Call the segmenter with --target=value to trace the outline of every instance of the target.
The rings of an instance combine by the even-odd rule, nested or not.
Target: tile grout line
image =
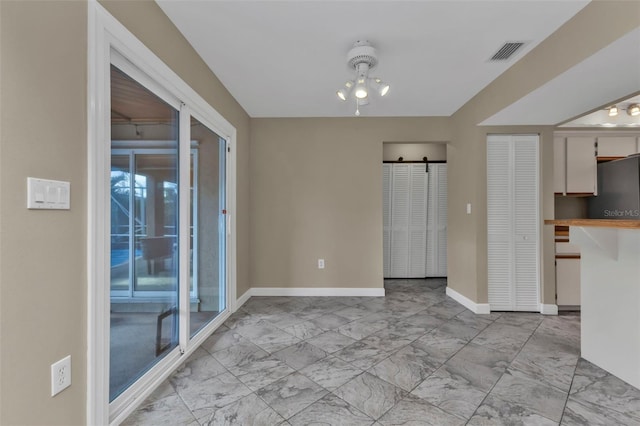
[[[571,389],[573,388],[573,383],[575,378],[575,374],[577,370],[579,362],[580,362],[580,356],[576,362],[576,366],[574,367],[571,381],[567,395],[564,402],[562,415],[560,419],[559,425],[561,425],[565,415],[566,411],[566,407],[571,393]]]
[[[524,347],[535,333],[542,323],[541,321],[532,332],[525,342],[521,346],[513,358],[509,363],[509,364],[501,375],[496,381],[480,403],[476,408],[471,416],[465,424],[468,424],[471,420],[477,413],[478,409],[482,406],[495,387],[502,378],[509,368],[513,362],[521,352]]]

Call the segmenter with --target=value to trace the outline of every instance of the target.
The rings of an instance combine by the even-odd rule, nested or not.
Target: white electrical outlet
[[[71,385],[71,357],[70,355],[51,365],[51,389],[52,397],[59,393],[63,390]]]
[[[318,269],[324,269],[325,267],[325,260],[323,259],[318,259]]]

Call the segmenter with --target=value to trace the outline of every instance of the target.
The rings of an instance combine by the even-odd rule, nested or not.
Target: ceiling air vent
[[[489,59],[492,61],[501,61],[508,60],[518,49],[524,45],[524,42],[507,42]]]

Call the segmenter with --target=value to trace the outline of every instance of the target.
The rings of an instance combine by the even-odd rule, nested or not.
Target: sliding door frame
[[[88,88],[87,111],[88,128],[87,157],[87,281],[87,425],[119,424],[201,344],[236,309],[236,162],[236,129],[95,0],[88,1]],[[188,123],[192,115],[226,141],[226,209],[227,213],[226,256],[226,309],[191,338],[189,334],[189,289],[182,284],[180,298],[180,335],[179,345],[112,402],[109,403],[109,370],[110,332],[109,319],[110,297],[109,239],[110,231],[110,89],[110,64],[115,63],[126,72],[157,94],[170,98],[168,103],[179,107],[181,122]],[[190,143],[189,126],[181,125],[179,138],[180,168],[179,247],[188,247],[190,234],[189,177]],[[189,265],[189,251],[182,249],[179,255],[179,265]],[[189,283],[189,267],[180,267],[179,281]]]

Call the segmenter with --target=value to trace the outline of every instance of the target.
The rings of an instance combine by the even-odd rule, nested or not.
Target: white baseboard
[[[555,304],[540,304],[540,313],[544,315],[558,315],[558,306]]]
[[[468,309],[477,314],[490,314],[490,306],[488,303],[484,304],[479,304],[473,301],[465,296],[461,294],[449,287],[446,287],[446,295],[452,298],[452,299],[466,307]]]
[[[252,296],[337,296],[380,297],[385,297],[385,288],[339,288],[329,287],[307,288],[292,288],[262,287],[253,287],[241,297],[245,297],[248,292]]]
[[[239,309],[242,305],[248,301],[252,294],[251,295],[251,290],[253,289],[249,289],[241,296],[236,300],[235,309],[235,310]]]

